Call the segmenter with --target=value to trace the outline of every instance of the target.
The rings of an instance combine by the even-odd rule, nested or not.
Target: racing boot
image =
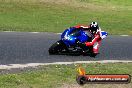
[[[89,48],[89,55],[90,57],[94,57],[98,54],[100,54],[98,52],[94,52],[93,47],[94,46],[90,47]]]

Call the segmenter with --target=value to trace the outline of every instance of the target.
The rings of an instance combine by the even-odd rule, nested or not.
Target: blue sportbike
[[[49,49],[49,53],[50,55],[59,54],[68,54],[81,55],[83,51],[83,50],[80,46],[79,47],[77,43],[79,42],[84,43],[87,41],[89,41],[89,42],[93,39],[93,35],[88,31],[84,31],[83,29],[77,29],[73,27],[70,28],[65,30],[61,35],[61,40],[58,41],[52,45]],[[89,50],[90,50],[87,46],[86,48]],[[105,32],[102,33],[105,34]]]

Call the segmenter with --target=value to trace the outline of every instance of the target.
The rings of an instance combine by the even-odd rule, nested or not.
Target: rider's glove
[[[85,46],[92,46],[92,43],[88,42],[84,43],[87,45]]]

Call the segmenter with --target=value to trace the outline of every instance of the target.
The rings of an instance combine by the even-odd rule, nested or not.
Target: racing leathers
[[[101,33],[101,28],[99,27],[95,33],[92,33],[90,29],[90,26],[77,25],[76,27],[75,25],[75,28],[80,29],[80,28],[88,31],[91,32],[92,36],[92,37],[91,41],[88,41],[83,44],[84,45],[91,48],[88,49],[90,49],[90,53],[97,54],[99,53],[99,47],[101,43],[101,39],[102,41],[100,34],[101,34],[100,31]],[[87,51],[84,47],[83,49],[84,51],[82,52],[87,53]]]

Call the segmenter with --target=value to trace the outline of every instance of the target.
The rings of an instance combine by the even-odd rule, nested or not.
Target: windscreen
[[[79,36],[80,35],[80,31],[82,30],[76,29],[72,31],[71,31],[70,35],[73,36]]]

